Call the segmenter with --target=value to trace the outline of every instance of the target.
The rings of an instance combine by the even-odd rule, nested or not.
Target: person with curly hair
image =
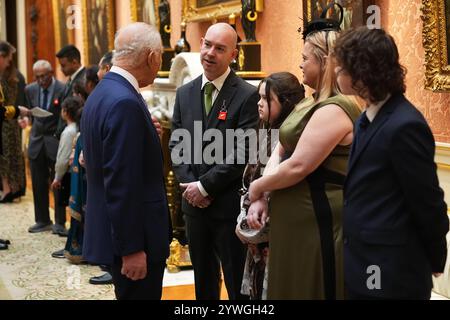
[[[449,229],[447,210],[443,192],[440,188],[434,161],[435,144],[432,132],[423,116],[410,101],[405,98],[405,69],[399,62],[399,53],[393,38],[383,30],[362,27],[345,33],[336,41],[335,54],[338,65],[335,70],[340,90],[345,94],[355,94],[366,100],[366,109],[355,124],[354,142],[351,151],[347,176],[344,188],[344,266],[345,282],[349,299],[430,299],[432,284],[432,274],[438,276],[443,272],[447,256],[446,234]]]

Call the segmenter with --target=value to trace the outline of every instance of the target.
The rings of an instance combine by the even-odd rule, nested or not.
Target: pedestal
[[[158,73],[158,77],[167,78],[169,77],[170,70],[172,62],[173,57],[174,59],[175,54],[175,50],[171,48],[164,48],[164,50],[162,54],[162,59],[161,68],[159,72]]]
[[[238,56],[238,70],[237,75],[243,78],[248,79],[260,79],[266,77],[265,73],[261,71],[261,44],[258,42],[247,42],[243,41],[238,44],[239,53]]]

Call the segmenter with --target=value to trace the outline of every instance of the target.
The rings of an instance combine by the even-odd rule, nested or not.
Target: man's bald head
[[[237,44],[237,36],[236,32],[229,24],[223,23],[218,23],[209,27],[205,35],[201,40],[201,52],[200,56],[205,76],[211,81],[212,81],[224,74],[232,61],[236,58],[238,52],[236,48]]]
[[[215,36],[216,34],[220,34],[223,39],[227,41],[229,41],[230,46],[234,48],[237,46],[237,39],[238,39],[236,31],[229,24],[225,23],[218,23],[211,25],[208,29],[206,34],[205,37],[206,38],[209,36]]]

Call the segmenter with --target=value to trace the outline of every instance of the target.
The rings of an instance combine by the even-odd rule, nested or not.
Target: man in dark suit
[[[85,231],[85,242],[91,243],[90,248],[83,247],[83,256],[87,261],[100,264],[108,264],[113,253],[113,280],[117,299],[161,299],[162,283],[166,259],[169,254],[170,228],[170,220],[164,183],[162,151],[158,135],[139,89],[153,83],[160,67],[162,47],[160,35],[154,27],[143,23],[134,23],[118,31],[115,42],[114,66],[104,77],[86,101],[81,123],[88,186]],[[112,241],[112,248],[92,245],[107,238],[108,234]]]
[[[36,224],[30,227],[28,231],[32,233],[40,232],[52,229],[52,224],[49,213],[49,181],[53,180],[55,164],[59,141],[54,135],[60,118],[61,104],[59,98],[64,90],[64,84],[53,77],[53,69],[50,63],[45,60],[39,60],[33,66],[33,71],[36,81],[26,86],[25,91],[28,108],[39,107],[52,113],[52,116],[41,118],[36,117],[33,120],[28,149],[28,155],[30,162],[31,175],[32,179],[33,196]],[[66,217],[65,208],[57,205],[58,196],[55,191],[55,220],[56,224],[53,227],[55,233],[64,233]]]
[[[182,201],[182,209],[185,215],[187,234],[191,260],[194,268],[196,299],[220,299],[220,262],[222,267],[229,298],[234,300],[244,298],[240,293],[246,250],[235,234],[236,219],[240,211],[239,192],[244,166],[233,161],[220,163],[207,164],[202,157],[203,151],[208,145],[200,142],[200,149],[196,150],[194,140],[190,141],[192,149],[186,151],[192,155],[188,161],[175,161],[174,156],[185,143],[178,134],[187,130],[193,138],[199,137],[195,128],[200,126],[200,136],[208,129],[218,129],[224,138],[226,129],[253,129],[257,126],[258,116],[257,105],[258,97],[256,88],[247,83],[230,70],[229,65],[237,55],[236,44],[237,34],[229,24],[219,23],[210,27],[201,42],[201,62],[204,70],[203,75],[178,89],[172,122],[172,134],[169,147],[172,151],[173,166],[177,179],[185,190]],[[232,151],[237,154],[236,144]],[[232,154],[225,154],[223,160]],[[199,155],[201,162],[195,161]]]
[[[383,31],[362,27],[343,35],[338,39],[335,50],[339,67],[336,71],[340,88],[344,94],[357,94],[367,102],[366,110],[357,121],[349,163],[349,169],[344,188],[344,247],[345,281],[349,299],[430,299],[432,286],[432,273],[436,276],[443,272],[447,254],[446,237],[449,227],[447,208],[439,184],[434,161],[435,142],[431,130],[421,113],[405,98],[404,69],[399,63],[399,55],[394,39]]]
[[[81,64],[81,55],[79,50],[73,45],[67,45],[60,50],[56,55],[62,71],[65,76],[68,77],[65,87],[63,91],[59,97],[61,103],[68,97],[73,96],[73,86],[75,82],[80,81],[84,81],[86,70]],[[66,125],[63,119],[61,118],[58,123],[58,127],[55,134],[58,140]]]

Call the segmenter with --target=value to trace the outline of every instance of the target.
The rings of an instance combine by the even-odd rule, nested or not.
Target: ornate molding
[[[142,6],[142,1],[138,0],[131,0],[130,2],[131,18],[131,22],[136,22],[140,21],[139,14],[141,12],[143,5]],[[158,7],[159,9],[160,0],[153,0],[156,19],[156,27],[159,28],[160,21],[159,16]]]
[[[218,4],[201,7],[197,7],[197,0],[183,0],[183,18],[186,22],[205,21],[216,21],[221,18],[226,18],[232,14],[241,15],[242,5],[240,0],[234,0],[222,1]]]
[[[422,7],[423,35],[423,45],[425,52],[425,88],[437,92],[450,92],[450,68],[448,56],[450,53],[448,50],[449,46],[446,31],[446,23],[445,0],[422,0]]]

